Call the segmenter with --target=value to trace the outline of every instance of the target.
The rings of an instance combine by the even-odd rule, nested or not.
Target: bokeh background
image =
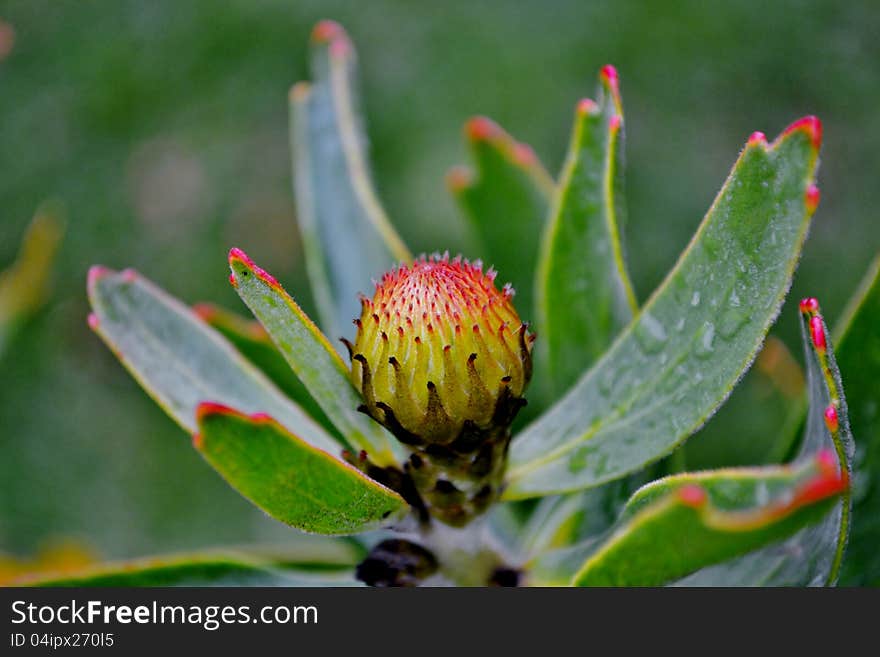
[[[132,266],[187,302],[211,301],[246,312],[228,285],[225,252],[241,245],[311,309],[291,194],[286,95],[291,84],[307,77],[307,39],[315,21],[331,17],[345,24],[359,49],[366,116],[379,190],[404,239],[416,250],[467,249],[466,231],[442,180],[448,167],[467,158],[460,127],[471,114],[487,114],[535,149],[554,173],[562,162],[576,100],[594,93],[598,68],[612,62],[620,71],[626,116],[629,266],[641,301],[659,283],[692,234],[750,132],[761,129],[771,138],[797,117],[815,112],[826,126],[819,181],[823,198],[789,300],[774,331],[799,354],[793,301],[808,293],[821,297],[827,316],[836,317],[880,245],[877,210],[880,205],[880,12],[874,2],[671,2],[663,3],[555,1],[413,3],[406,1],[202,0],[3,0],[0,8],[0,201],[0,267],[14,258],[21,235],[40,202],[57,198],[66,206],[67,232],[55,269],[53,297],[0,354],[0,552],[26,555],[59,538],[75,538],[110,558],[222,544],[284,539],[291,533],[240,498],[190,449],[188,437],[149,400],[86,325],[85,277],[89,265]],[[693,443],[689,466],[712,462],[713,443],[737,444],[737,460],[750,461],[779,418],[730,411],[719,414]],[[736,394],[730,403],[743,406],[758,389]]]

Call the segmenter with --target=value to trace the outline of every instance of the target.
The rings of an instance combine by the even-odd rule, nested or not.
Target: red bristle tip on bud
[[[819,315],[813,315],[810,320],[810,328],[811,336],[814,346],[818,351],[823,352],[826,350],[827,346],[824,328],[822,320]]]
[[[814,148],[819,149],[822,141],[822,123],[817,117],[810,115],[802,118],[794,122],[783,131],[783,137],[797,131],[803,131],[808,135]]]
[[[680,500],[686,505],[694,508],[698,508],[704,505],[707,501],[707,493],[701,486],[694,484],[688,484],[679,489],[678,494]]]
[[[238,285],[235,277],[233,273],[229,273],[229,281],[232,286],[237,288]]]
[[[820,201],[820,189],[815,185],[810,185],[805,192],[805,202],[808,212],[814,213]]]
[[[839,423],[837,410],[833,404],[831,404],[824,410],[824,417],[825,423],[829,431],[833,433],[837,432],[839,427]]]
[[[805,314],[809,314],[813,313],[818,312],[819,308],[819,304],[817,299],[813,297],[809,297],[802,299],[799,305],[800,311]]]

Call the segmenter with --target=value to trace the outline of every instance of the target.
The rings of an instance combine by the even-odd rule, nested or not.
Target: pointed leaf
[[[605,356],[588,371],[564,398],[520,434],[511,447],[509,500],[591,487],[621,477],[670,452],[697,429],[718,408],[753,359],[788,290],[816,199],[812,186],[820,138],[820,123],[812,117],[794,123],[769,147],[761,135],[750,139],[697,233],[672,271]]]
[[[356,58],[353,46],[342,26],[325,20],[317,25],[312,35],[311,65],[314,81],[311,85],[300,83],[291,90],[291,132],[296,204],[307,267],[324,329],[334,337],[346,335],[358,310],[357,294],[366,290],[372,279],[377,278],[399,261],[409,261],[412,257],[392,226],[375,192],[368,167],[367,142],[356,98]]]
[[[199,553],[162,556],[90,566],[76,572],[58,576],[36,575],[15,580],[14,585],[64,587],[126,587],[173,586],[348,586],[357,584],[352,576],[353,567],[362,556],[356,547],[339,539],[323,537],[308,537],[315,540],[302,541],[304,546],[286,547],[277,551],[234,549],[215,550]]]
[[[350,380],[345,364],[329,343],[327,339],[273,277],[255,265],[245,253],[238,249],[231,249],[229,259],[233,283],[239,295],[266,329],[274,342],[297,376],[350,445],[368,452],[373,462],[382,465],[394,463],[391,438],[383,428],[356,409],[364,402]]]
[[[502,279],[512,283],[517,293],[517,306],[528,320],[534,308],[533,277],[538,257],[538,245],[555,186],[554,182],[530,147],[517,141],[499,126],[486,117],[475,117],[466,124],[465,132],[475,165],[475,173],[464,167],[454,167],[447,176],[447,184],[469,222],[477,241],[475,253],[500,273]]]
[[[670,477],[644,487],[628,503],[616,528],[604,542],[596,546],[572,581],[577,586],[656,586],[675,579],[709,564],[720,562],[791,535],[803,527],[816,522],[826,515],[846,487],[846,479],[839,473],[833,452],[825,452],[802,466],[720,471]]]
[[[275,383],[283,392],[300,406],[327,431],[343,444],[344,439],[305,387],[299,380],[273,342],[263,326],[258,321],[246,318],[213,304],[201,303],[193,306],[193,312],[204,321],[224,336],[236,349]]]
[[[833,585],[837,581],[849,531],[852,502],[852,491],[847,487],[833,508],[817,525],[801,531],[783,543],[765,548],[732,561],[702,570],[681,581],[681,585],[716,586],[774,585],[778,586]],[[816,299],[805,299],[801,305],[809,403],[805,433],[797,460],[807,459],[821,449],[832,455],[835,469],[841,470],[843,481],[851,481],[854,445],[849,426],[847,406],[828,331],[818,311]]]
[[[89,297],[94,313],[89,320],[92,327],[146,391],[180,426],[192,434],[196,429],[196,406],[205,399],[232,405],[245,411],[269,413],[301,438],[320,448],[335,451],[339,444],[298,406],[283,395],[264,375],[245,359],[216,331],[203,322],[187,307],[132,270],[117,272],[97,266],[90,269],[88,283]]]
[[[51,204],[44,204],[39,209],[32,220],[22,240],[17,258],[8,268],[0,272],[0,352],[1,354],[9,337],[19,324],[42,306],[48,296],[50,272],[56,252],[64,231],[64,224],[59,208]]]
[[[631,320],[638,307],[625,266],[620,230],[623,216],[623,117],[616,71],[608,65],[602,70],[598,103],[585,99],[578,104],[573,133],[557,197],[542,247],[538,272],[538,354],[536,379],[550,381],[553,397],[558,398],[606,351],[612,341]]]
[[[285,429],[273,419],[263,414],[249,416],[219,404],[203,403],[197,410],[199,433],[193,441],[197,449],[231,486],[275,519],[305,531],[324,534],[351,534],[387,526],[404,515],[409,507],[399,495],[364,475],[357,469],[321,450],[313,447]]]
[[[841,324],[844,328],[837,350],[837,362],[847,382],[847,397],[852,429],[861,446],[855,468],[857,485],[853,511],[851,533],[841,581],[845,585],[880,585],[880,506],[880,393],[877,388],[880,377],[880,255],[871,265],[856,294],[848,306]]]

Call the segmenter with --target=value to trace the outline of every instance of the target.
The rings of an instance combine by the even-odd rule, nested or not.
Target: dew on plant
[[[290,100],[295,202],[310,290],[297,280],[276,279],[244,254],[267,235],[240,234],[228,254],[232,288],[254,319],[195,311],[142,278],[106,269],[88,279],[89,324],[168,414],[193,438],[188,444],[238,493],[275,520],[306,533],[353,536],[363,549],[335,570],[369,585],[666,585],[685,581],[724,584],[837,582],[850,515],[850,425],[832,340],[815,304],[800,309],[811,386],[809,411],[795,395],[779,396],[788,425],[776,427],[780,453],[762,467],[732,465],[728,457],[743,445],[777,438],[752,426],[753,415],[743,412],[713,467],[695,469],[688,442],[732,394],[764,340],[789,288],[819,193],[812,190],[820,144],[818,119],[798,120],[768,147],[762,133],[753,134],[711,203],[691,243],[655,290],[635,290],[626,264],[633,254],[618,216],[624,207],[621,77],[613,66],[597,64],[595,102],[577,102],[567,157],[559,171],[542,163],[538,153],[483,116],[466,121],[465,138],[473,167],[453,169],[447,184],[469,227],[454,239],[464,253],[424,255],[407,247],[382,203],[369,170],[366,124],[359,112],[354,43],[340,25],[323,20],[309,39],[312,82],[295,85]],[[272,571],[299,573],[310,565],[294,559],[268,564]],[[542,513],[556,500],[569,511],[550,522]],[[173,219],[193,207],[189,197],[164,213]],[[765,389],[781,378],[763,369]],[[746,575],[731,566],[752,559]],[[522,545],[539,545],[534,554],[522,555]],[[877,414],[860,402],[860,418]],[[328,545],[354,545],[328,536]],[[792,427],[806,426],[801,442]]]

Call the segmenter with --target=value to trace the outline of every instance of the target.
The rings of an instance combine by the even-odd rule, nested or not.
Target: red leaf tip
[[[195,415],[197,423],[201,423],[204,418],[211,415],[217,415],[221,414],[232,415],[240,415],[240,413],[229,406],[217,402],[205,401],[198,404],[195,411]]]
[[[500,129],[495,122],[488,118],[483,116],[478,116],[470,119],[466,122],[465,131],[468,138],[474,141],[488,141],[496,137],[500,134]]]
[[[829,431],[833,433],[837,432],[839,427],[839,423],[837,409],[832,403],[824,410],[824,417],[825,423]]]
[[[250,258],[244,251],[236,247],[230,249],[228,256],[230,263],[234,260],[237,260],[245,264],[251,268],[254,264]]]
[[[707,500],[707,493],[701,486],[694,484],[688,484],[678,489],[678,496],[682,503],[693,508],[699,508],[706,504]]]
[[[250,270],[258,278],[271,287],[281,289],[281,287],[277,280],[270,274],[255,264],[251,258],[240,249],[235,247],[229,250],[229,262],[232,267],[236,261],[240,263]],[[233,287],[238,287],[238,283],[235,277],[235,272],[230,273],[230,281]],[[247,272],[241,272],[242,275],[247,275]]]
[[[577,111],[579,115],[587,115],[598,111],[598,106],[596,102],[589,98],[584,98],[579,101],[577,105]]]
[[[131,283],[135,281],[138,275],[134,269],[130,268],[125,268],[121,273],[122,280],[127,283]]]
[[[600,71],[600,77],[602,81],[606,83],[612,88],[616,90],[618,86],[618,74],[616,68],[612,65],[609,64],[602,67]]]
[[[809,213],[814,213],[820,201],[820,189],[812,183],[807,189],[805,193],[805,205]]]
[[[797,120],[787,127],[783,132],[783,136],[788,135],[796,131],[804,131],[809,137],[814,148],[819,149],[822,141],[822,123],[816,116],[810,115]]]
[[[841,493],[848,487],[848,475],[846,471],[839,472],[837,458],[832,450],[826,449],[816,454],[815,461],[820,472],[817,477],[803,486],[797,493],[792,505],[797,507],[816,502]]]
[[[609,123],[609,128],[611,132],[616,132],[619,130],[622,123],[622,117],[619,115],[615,115],[610,118]]]
[[[108,268],[101,265],[94,265],[89,268],[87,276],[87,284],[89,288],[93,287],[99,279],[109,274],[111,272]]]
[[[767,143],[766,137],[764,133],[759,131],[756,131],[751,134],[748,140],[747,145],[749,146],[766,145]]]
[[[810,332],[813,343],[817,351],[822,352],[826,351],[827,345],[824,328],[821,316],[817,315],[812,316],[810,319]]]
[[[799,306],[801,312],[805,314],[810,314],[818,312],[819,308],[819,304],[817,299],[813,297],[808,297],[801,300]]]
[[[326,19],[318,22],[313,29],[311,36],[312,43],[323,44],[339,38],[347,36],[343,27],[335,21]]]
[[[97,331],[99,326],[99,319],[95,313],[89,313],[87,320],[89,326],[92,331]]]
[[[194,433],[192,436],[193,445],[196,449],[201,450],[203,446],[203,437],[201,433]]]

